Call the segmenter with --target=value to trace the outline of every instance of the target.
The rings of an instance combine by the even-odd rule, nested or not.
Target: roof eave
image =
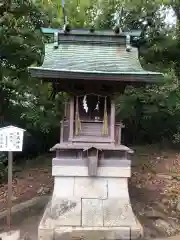
[[[86,72],[68,71],[44,69],[36,67],[31,67],[30,66],[29,71],[32,77],[39,78],[48,79],[46,78],[57,79],[74,79],[93,80],[113,81],[122,82],[138,82],[153,83],[157,83],[163,80],[163,74],[154,72],[145,72],[147,71],[141,72],[119,72],[115,73],[101,72]]]

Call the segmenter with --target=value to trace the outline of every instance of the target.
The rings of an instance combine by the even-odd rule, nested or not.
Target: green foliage
[[[40,84],[39,81],[36,85],[37,87],[34,91],[33,98],[31,101],[31,103],[25,106],[21,115],[20,116],[22,120],[25,120],[28,129],[33,129],[33,131],[40,131],[46,134],[50,132],[52,128],[59,128],[59,119],[61,119],[62,113],[63,107],[62,109],[63,99],[64,99],[62,94],[61,93],[57,94],[55,99],[53,101],[50,97],[53,90],[50,84]],[[40,85],[40,87],[37,86]]]
[[[137,142],[141,143],[145,142],[149,143],[158,142],[165,140],[167,140],[170,142],[179,143],[179,134],[180,104],[180,93],[178,81],[173,72],[169,72],[165,78],[165,82],[160,85],[150,86],[139,88],[138,89],[132,88],[127,88],[124,95],[117,99],[118,103],[117,108],[118,117],[124,120],[127,126],[129,139],[128,140],[134,143]]]
[[[50,131],[50,125],[54,124],[56,116],[59,118],[61,104],[57,105],[59,102],[52,101],[49,97],[51,89],[48,85],[41,85],[40,82],[36,82],[29,77],[27,70],[27,66],[41,64],[43,59],[44,51],[44,39],[39,27],[48,26],[50,20],[46,12],[41,10],[40,5],[34,3],[28,0],[22,1],[15,0],[8,4],[0,6],[0,20],[1,24],[0,31],[0,93],[1,105],[0,109],[1,123],[2,125],[4,121],[23,126],[32,133],[39,131],[44,134]]]

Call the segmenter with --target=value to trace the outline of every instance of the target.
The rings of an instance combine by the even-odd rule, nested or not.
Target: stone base
[[[9,232],[5,232],[0,234],[0,240],[19,240],[20,238],[20,231],[11,231]]]
[[[103,240],[101,239],[114,240],[119,239],[126,240],[138,239],[143,236],[143,232],[141,226],[135,217],[132,211],[131,206],[126,203],[123,199],[119,200],[119,199],[104,200],[98,199],[73,199],[69,200],[65,199],[53,199],[49,204],[40,223],[38,232],[39,240],[68,240],[72,239]]]
[[[140,229],[131,229],[128,227],[59,227],[53,231],[46,229],[39,228],[39,239],[44,240],[129,240],[140,239],[141,235],[140,234]]]
[[[39,240],[66,240],[75,239],[100,240],[105,239],[109,240],[122,239],[122,240],[139,239],[143,234],[142,229],[133,212],[131,206],[128,189],[127,178],[105,177],[79,177],[55,177],[55,182],[53,196],[47,207],[43,217],[40,223],[38,235],[39,235]]]

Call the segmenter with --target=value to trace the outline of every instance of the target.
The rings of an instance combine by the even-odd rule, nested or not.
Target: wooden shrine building
[[[89,142],[94,143],[121,143],[120,128],[124,125],[115,123],[115,106],[113,96],[116,93],[122,93],[128,84],[138,86],[143,83],[153,83],[159,81],[162,76],[162,73],[151,72],[145,71],[141,66],[138,57],[138,50],[130,45],[132,40],[139,35],[139,31],[135,31],[128,33],[115,34],[112,32],[96,32],[92,33],[88,31],[76,30],[66,33],[63,31],[54,32],[54,43],[45,45],[45,57],[42,67],[31,67],[30,72],[32,76],[47,81],[51,81],[56,91],[67,92],[70,97],[69,103],[65,105],[65,117],[62,121],[60,143],[85,143]],[[46,29],[47,33],[52,31]]]
[[[119,240],[122,232],[126,227],[126,239],[137,239],[142,234],[136,233],[140,230],[132,210],[128,193],[128,179],[131,175],[131,162],[130,155],[133,151],[121,143],[121,129],[125,126],[120,122],[116,122],[115,103],[115,95],[123,93],[127,85],[140,86],[143,84],[149,84],[159,82],[163,77],[161,73],[147,71],[143,69],[139,61],[137,48],[133,47],[134,43],[140,35],[139,31],[115,34],[112,30],[108,32],[100,31],[91,32],[86,30],[73,30],[69,32],[53,29],[42,29],[45,34],[54,34],[54,42],[45,44],[45,56],[42,66],[34,67],[29,68],[31,76],[46,81],[52,82],[54,88],[58,92],[67,92],[69,100],[65,105],[64,117],[61,121],[61,126],[60,141],[51,150],[56,152],[56,156],[53,160],[53,167],[52,172],[55,177],[55,182],[52,200],[45,213],[39,227],[39,239],[43,239],[43,235],[48,239],[53,239],[46,236],[45,229],[50,229],[53,235],[58,232],[58,236],[65,234],[67,226],[72,228],[71,237],[73,237],[74,232],[79,231],[80,236],[88,236],[90,227],[98,236],[92,239],[100,239],[98,233],[101,232],[101,238],[104,233],[106,237],[113,232]],[[59,214],[55,220],[51,213],[57,213],[57,205],[60,213],[65,200],[67,205],[72,203],[74,207],[81,206],[73,211],[69,210],[68,215]],[[99,209],[102,215],[97,222],[96,215],[93,211],[94,206]],[[92,208],[87,203],[88,200],[92,204]],[[56,230],[62,228],[61,234]],[[75,197],[82,200],[74,200]],[[124,216],[120,213],[125,211]],[[119,189],[117,192],[115,185]],[[107,212],[112,214],[107,215]]]

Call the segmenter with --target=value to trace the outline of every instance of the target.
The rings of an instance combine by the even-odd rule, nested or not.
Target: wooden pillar
[[[118,138],[118,145],[121,145],[121,133],[122,127],[120,122],[119,128],[118,131],[119,129]]]
[[[61,125],[60,138],[60,142],[61,144],[64,140],[64,121],[63,119],[60,123]]]
[[[74,133],[74,97],[73,95],[70,99],[70,108],[69,123],[69,141],[72,141]]]
[[[110,122],[111,128],[110,132],[111,134],[111,142],[115,142],[115,102],[113,98],[111,100],[111,114],[110,112],[111,116],[110,114],[111,118]]]
[[[64,123],[67,119],[67,100],[65,100],[64,107],[64,117],[63,118],[60,122],[60,143],[63,143],[64,141]]]
[[[7,220],[7,224],[10,231],[11,228],[11,218],[12,202],[12,176],[13,160],[13,152],[9,151],[8,154],[8,209]]]
[[[93,176],[97,176],[98,160],[98,149],[92,149],[94,148],[90,149],[90,151],[88,151],[88,175],[92,177]]]
[[[121,123],[123,122],[120,122],[119,127],[118,140],[118,144],[121,145],[122,132],[122,128],[126,127],[125,126],[125,125]]]

